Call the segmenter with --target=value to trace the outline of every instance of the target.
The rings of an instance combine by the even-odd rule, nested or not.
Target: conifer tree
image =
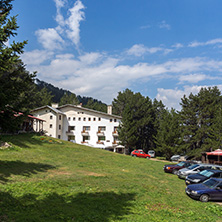
[[[21,111],[22,108],[29,102],[31,98],[27,96],[29,90],[34,81],[35,74],[30,74],[26,69],[20,58],[20,54],[23,53],[23,49],[27,41],[19,42],[13,41],[10,45],[7,43],[11,42],[13,37],[17,34],[16,31],[18,27],[15,16],[9,18],[9,15],[12,8],[11,0],[2,0],[0,3],[0,126],[3,131],[11,131],[15,130],[13,126],[17,127],[17,124],[11,124],[13,120],[15,123],[14,112]]]

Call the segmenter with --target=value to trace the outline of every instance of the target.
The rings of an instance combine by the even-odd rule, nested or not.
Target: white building
[[[121,117],[116,115],[112,115],[112,106],[108,106],[107,113],[105,113],[85,108],[80,105],[71,105],[69,104],[58,107],[56,103],[51,106],[45,106],[37,108],[31,111],[34,116],[45,120],[43,128],[47,135],[52,137],[70,141],[95,147],[111,150],[115,152],[124,152],[123,146],[118,145],[118,134],[117,129],[121,121]]]

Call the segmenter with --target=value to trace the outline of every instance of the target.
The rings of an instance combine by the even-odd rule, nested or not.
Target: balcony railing
[[[102,141],[97,141],[97,144],[101,144],[104,145],[104,142]]]
[[[104,136],[105,135],[104,131],[98,131],[97,134],[99,136]]]
[[[89,132],[85,130],[84,130],[80,133],[84,136],[89,136]]]
[[[116,130],[113,132],[112,133],[114,136],[118,136],[118,131]]]
[[[66,134],[70,134],[74,135],[74,130],[70,130],[66,131]]]

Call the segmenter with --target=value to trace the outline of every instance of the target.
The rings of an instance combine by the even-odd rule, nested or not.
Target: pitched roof
[[[47,108],[55,112],[56,113],[60,114],[65,115],[64,113],[59,110],[48,105],[40,107],[39,107],[35,109],[31,110],[31,113],[39,110]]]
[[[117,115],[110,114],[103,112],[91,109],[90,109],[83,107],[75,105],[69,104],[65,104],[67,105],[63,105],[57,108],[58,109],[62,109],[62,108],[70,106],[70,107],[77,108],[81,110],[87,111],[99,114],[108,116],[113,117],[120,119],[122,119],[122,117]]]

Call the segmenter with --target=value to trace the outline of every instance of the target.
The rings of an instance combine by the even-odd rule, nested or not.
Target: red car
[[[148,160],[151,156],[148,154],[144,153],[144,151],[142,150],[135,150],[131,152],[131,156],[140,157],[144,158],[148,158]]]

